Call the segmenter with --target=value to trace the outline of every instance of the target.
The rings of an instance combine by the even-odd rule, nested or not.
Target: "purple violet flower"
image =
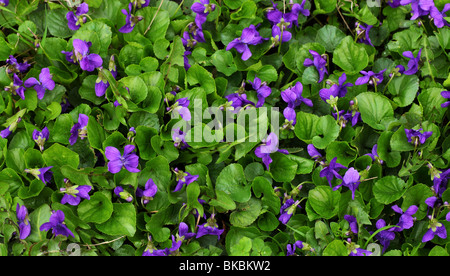
[[[192,4],[191,9],[196,15],[195,20],[195,24],[199,27],[200,27],[205,23],[207,19],[207,15],[211,12],[215,10],[215,4],[210,4],[210,0],[200,0],[200,2],[196,2]]]
[[[443,8],[442,12],[441,10],[440,12],[433,4],[430,9],[430,17],[434,19],[433,20],[434,23],[437,28],[442,28],[445,26],[450,26],[450,25],[445,19],[446,16],[447,18],[446,12],[450,10],[450,3],[447,3]]]
[[[447,99],[450,99],[450,91],[442,91],[441,94],[441,96]],[[446,107],[450,106],[450,101],[446,101],[446,102],[441,104],[441,108],[446,108]]]
[[[1,131],[0,130],[0,135],[2,138],[6,138],[16,129],[18,124],[21,120],[21,118],[20,116],[17,120],[17,121],[11,123],[8,127]]]
[[[311,107],[313,106],[313,102],[309,99],[302,96],[303,90],[303,86],[301,82],[297,82],[294,87],[290,87],[280,93],[283,100],[287,103],[289,107],[294,109],[302,103],[306,104],[306,105]]]
[[[313,56],[313,60],[309,59],[311,58],[306,58],[303,65],[307,67],[311,66],[315,66],[318,71],[319,75],[319,78],[318,83],[322,82],[323,79],[325,74],[328,74],[327,67],[326,69],[327,61],[326,56],[323,56],[316,52],[312,50],[309,50],[310,54]]]
[[[411,7],[413,15],[410,20],[414,20],[418,18],[429,14],[431,6],[432,5],[434,5],[433,0],[400,0],[400,4],[404,6],[410,4],[411,4]]]
[[[43,131],[33,130],[32,138],[38,146],[41,152],[42,150],[43,152],[45,143],[49,138],[49,131],[47,127],[45,127],[41,130]]]
[[[395,8],[399,7],[401,4],[400,5],[401,0],[387,0],[387,3],[390,7]]]
[[[90,197],[88,193],[92,190],[92,186],[86,185],[75,185],[68,187],[64,188],[60,188],[60,191],[64,193],[64,195],[61,200],[61,204],[65,204],[67,203],[73,206],[77,206],[81,202],[81,198],[85,199],[90,200]]]
[[[361,77],[360,77],[356,80],[355,85],[361,85],[369,83],[371,85],[377,84],[376,85],[380,84],[383,80],[383,73],[388,69],[384,69],[377,73],[375,73],[372,71],[360,71],[361,74],[365,76]]]
[[[146,182],[146,183],[143,191],[141,188],[137,187],[136,192],[136,196],[138,197],[142,197],[142,203],[145,204],[149,203],[153,198],[156,194],[158,190],[158,188],[157,186],[151,178]]]
[[[395,239],[395,233],[391,230],[392,228],[391,229],[383,230],[379,232],[375,235],[375,238],[378,239],[378,240],[383,247],[382,253],[386,252],[385,251],[389,246],[391,241]],[[376,223],[376,228],[379,229],[380,229],[386,226],[386,222],[382,219],[378,219]]]
[[[244,93],[233,93],[228,95],[227,95],[224,97],[228,100],[229,104],[228,108],[237,112],[242,108],[250,105],[255,106],[255,104],[251,101],[247,100],[247,95]]]
[[[127,202],[131,202],[133,201],[133,197],[128,191],[124,190],[122,186],[116,186],[113,192],[119,197],[122,199],[126,200]]]
[[[347,249],[349,253],[348,257],[349,256],[369,256],[374,253],[373,252],[360,248],[360,246],[354,242],[353,243],[349,237],[347,240]]]
[[[233,48],[234,48],[238,51],[237,52],[242,54],[241,59],[245,61],[249,59],[252,55],[251,51],[250,50],[249,45],[256,45],[262,43],[262,42],[267,39],[261,37],[259,33],[256,29],[256,26],[252,25],[248,27],[243,29],[242,33],[240,38],[237,38],[232,41],[227,45],[226,50],[228,51]]]
[[[124,152],[123,156],[118,149],[114,147],[110,146],[105,148],[105,157],[109,160],[108,164],[108,168],[109,172],[115,174],[121,171],[122,168],[126,168],[129,172],[136,173],[141,171],[137,168],[139,164],[139,158],[134,152],[135,146],[130,144],[124,147]]]
[[[213,213],[207,221],[207,222],[203,224],[198,226],[198,230],[195,238],[199,238],[205,235],[215,235],[219,238],[217,239],[220,240],[220,236],[224,231],[224,229],[219,229],[218,225],[215,218],[215,214]]]
[[[301,208],[299,205],[300,201],[298,200],[294,201],[294,199],[290,198],[286,200],[286,201],[280,208],[280,214],[279,221],[283,223],[283,224],[287,224],[294,213],[295,213],[296,209],[297,208]]]
[[[97,54],[94,53],[90,54],[89,49],[93,43],[88,42],[78,39],[73,39],[73,52],[61,51],[66,56],[66,60],[74,64],[78,62],[80,65],[81,69],[90,72],[94,71],[97,68],[101,67],[103,62],[102,58]]]
[[[0,0],[0,6],[1,6],[5,7],[9,5],[9,0]]]
[[[430,218],[430,221],[428,227],[429,228],[422,238],[422,242],[424,243],[429,241],[433,239],[436,235],[440,238],[442,239],[446,239],[447,237],[447,232],[445,227],[446,226],[441,223],[435,218]]]
[[[345,73],[343,73],[339,78],[337,83],[333,83],[331,87],[329,88],[323,88],[319,91],[319,95],[323,101],[328,102],[327,100],[331,100],[330,99],[331,96],[340,98],[344,97],[347,93],[347,87],[350,87],[354,85],[351,83],[345,83],[347,79],[347,77]]]
[[[313,144],[308,144],[307,147],[307,151],[311,158],[313,158],[315,161],[320,162],[323,157],[323,155],[317,150]]]
[[[128,13],[126,9],[122,9],[121,11],[125,16],[126,14],[126,21],[125,25],[120,28],[119,31],[119,32],[124,33],[128,33],[132,32],[137,23],[143,19],[143,17],[141,16],[136,16],[132,14],[132,10],[133,4],[130,2],[128,6]]]
[[[181,130],[178,128],[174,128],[172,131],[172,138],[174,142],[174,146],[177,148],[181,149],[185,149],[189,147],[185,140],[186,133],[185,133]]]
[[[283,126],[283,128],[289,128],[293,129],[293,125],[294,127],[296,123],[296,113],[294,109],[290,107],[286,107],[283,111],[283,114],[285,118],[286,122]]]
[[[369,34],[370,31],[373,26],[372,25],[362,24],[360,22],[356,22],[355,24],[357,36],[359,37],[358,40],[358,42],[366,44],[372,46],[374,46],[371,41]]]
[[[266,82],[262,82],[258,77],[255,77],[254,81],[249,81],[251,84],[253,89],[256,90],[257,94],[258,101],[255,106],[256,107],[262,107],[265,102],[265,98],[267,98],[271,93],[271,89],[267,84]]]
[[[280,43],[286,42],[290,41],[292,37],[292,33],[284,29],[283,28],[283,32],[278,25],[274,25],[272,28],[272,38],[271,38],[273,45],[272,47],[276,46]]]
[[[357,222],[356,217],[355,217],[351,215],[344,215],[344,219],[349,223],[350,231],[348,232],[351,232],[346,234],[349,235],[350,233],[357,234],[358,234],[358,226]]]
[[[182,221],[179,225],[179,230],[176,236],[172,235],[172,247],[168,249],[170,253],[174,252],[180,248],[182,244],[182,243],[185,239],[189,239],[197,235],[195,234],[197,233],[188,232],[189,230],[189,228],[187,224],[183,222]]]
[[[32,87],[36,90],[38,99],[40,100],[43,99],[46,90],[53,90],[55,87],[55,83],[52,79],[52,75],[50,72],[49,68],[42,68],[42,69],[39,75],[39,82],[36,78],[32,77],[26,80],[24,84],[24,86],[28,88]]]
[[[343,179],[341,175],[339,175],[338,171],[341,169],[346,169],[348,168],[336,162],[337,158],[338,157],[334,157],[329,163],[328,166],[326,166],[320,171],[319,176],[322,177],[326,177],[331,188],[332,186],[331,182],[334,177],[335,177],[342,180]]]
[[[78,6],[78,7],[75,14],[73,11],[69,11],[66,15],[66,19],[68,20],[68,27],[72,30],[78,30],[82,24],[86,22],[87,18],[84,15],[88,13],[89,9],[89,7],[87,3],[83,3]]]
[[[304,245],[302,241],[298,240],[293,245],[289,244],[287,244],[286,252],[286,256],[291,256],[295,254],[296,249],[303,249]]]
[[[395,225],[400,226],[398,227],[392,228],[392,231],[397,232],[399,232],[405,229],[409,229],[413,226],[415,218],[411,216],[416,213],[418,209],[419,208],[415,205],[411,205],[404,213],[403,211],[399,206],[395,205],[391,207],[394,211],[395,212],[400,214],[399,222]]]
[[[57,235],[63,235],[67,237],[70,236],[74,237],[74,235],[70,230],[64,223],[65,217],[64,211],[58,210],[55,212],[54,210],[50,218],[49,222],[47,222],[41,225],[39,230],[42,231],[47,231],[51,229],[52,229],[52,234]]]
[[[177,184],[173,192],[177,192],[177,191],[181,190],[184,185],[188,186],[190,184],[198,179],[199,175],[192,175],[188,172],[184,172],[180,170],[177,168],[176,168],[173,170],[176,176]]]
[[[381,164],[385,163],[384,162],[384,161],[380,159],[378,155],[377,150],[378,145],[376,144],[372,147],[371,153],[364,154],[370,156],[372,159],[372,161],[377,161]]]
[[[352,194],[352,200],[354,200],[355,194],[355,192],[358,187],[360,183],[360,175],[358,171],[352,167],[348,169],[343,177],[343,179],[342,183],[334,187],[333,190],[337,190],[338,189],[342,186],[346,186],[347,187],[351,190]]]
[[[174,114],[179,114],[183,120],[188,121],[192,120],[191,119],[191,115],[190,111],[188,107],[190,103],[190,101],[187,96],[183,98],[177,99],[175,103],[170,107],[167,107],[167,111],[170,112],[172,112]]]
[[[268,170],[269,170],[269,166],[272,162],[272,158],[269,155],[275,152],[280,152],[284,154],[288,154],[290,153],[286,150],[282,149],[278,149],[278,143],[279,141],[277,135],[273,132],[271,132],[266,138],[262,140],[262,144],[255,149],[255,155],[260,158],[261,158],[267,169]]]
[[[418,70],[422,49],[420,49],[417,55],[417,57],[414,57],[413,53],[411,51],[407,51],[403,52],[403,56],[408,58],[410,59],[408,63],[408,70],[407,70],[402,73],[406,75],[411,75],[415,74]]]
[[[50,169],[54,166],[50,166],[48,167],[29,169],[25,169],[25,172],[30,173],[37,179],[41,180],[45,185],[49,182],[50,182],[53,174],[53,173]]]
[[[17,73],[22,73],[26,72],[31,65],[26,62],[20,63],[17,60],[14,56],[10,55],[6,62],[9,66],[8,65],[6,71],[8,74]]]
[[[89,118],[87,115],[79,113],[78,122],[73,125],[70,132],[71,134],[69,141],[70,144],[73,145],[77,142],[79,136],[82,140],[87,137],[87,127]]]
[[[16,209],[16,215],[18,220],[19,228],[19,238],[22,240],[26,239],[29,235],[31,231],[31,226],[28,215],[28,211],[25,205],[21,206],[17,202]]]
[[[443,172],[441,172],[439,173],[439,177],[434,177],[433,180],[433,190],[436,195],[440,197],[442,197],[443,192],[447,189],[448,181],[450,178],[450,169],[448,169]]]
[[[411,129],[405,129],[406,136],[408,140],[409,143],[413,143],[414,146],[418,146],[420,142],[420,144],[424,144],[429,137],[432,136],[432,131],[429,131],[421,133],[421,131],[424,129],[420,128],[419,130]]]
[[[13,77],[13,82],[11,82],[9,86],[5,86],[4,90],[8,92],[11,92],[14,96],[14,94],[19,95],[22,100],[26,99],[25,98],[24,92],[25,94],[25,87],[21,85],[23,85],[23,82],[14,72]]]

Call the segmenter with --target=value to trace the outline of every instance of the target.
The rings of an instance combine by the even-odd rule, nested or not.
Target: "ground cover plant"
[[[449,255],[450,193],[448,189],[450,152],[449,124],[450,82],[449,67],[450,31],[447,14],[450,6],[446,1],[408,0],[367,1],[337,0],[252,1],[246,0],[132,0],[92,0],[80,1],[0,0],[0,126],[0,255],[205,256],[414,256]]]

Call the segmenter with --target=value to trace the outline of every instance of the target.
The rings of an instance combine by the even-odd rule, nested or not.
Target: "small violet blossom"
[[[442,91],[441,94],[442,97],[446,99],[450,99],[450,91]],[[449,106],[450,106],[450,101],[447,101],[441,104],[441,108],[445,108]]]
[[[432,131],[420,132],[424,129],[420,128],[419,130],[411,129],[405,129],[406,136],[408,140],[409,143],[413,143],[414,146],[418,146],[420,142],[420,144],[424,144],[429,137],[432,136]]]
[[[417,212],[418,208],[416,205],[411,205],[404,213],[403,210],[397,205],[395,205],[391,207],[394,211],[395,212],[401,215],[399,219],[399,221],[396,225],[400,227],[398,227],[392,228],[394,232],[399,232],[405,229],[409,229],[413,226],[415,218],[411,217]]]
[[[185,149],[189,147],[189,146],[185,140],[186,133],[185,133],[181,130],[178,128],[174,128],[172,131],[172,139],[174,142],[174,146],[177,148],[181,149]]]
[[[302,103],[303,103],[308,106],[312,107],[313,106],[313,102],[309,99],[302,96],[303,90],[303,86],[301,82],[297,82],[293,87],[290,87],[280,93],[283,100],[287,103],[289,107],[294,109]]]
[[[24,84],[24,86],[28,88],[32,87],[36,90],[38,99],[40,100],[43,99],[46,90],[53,90],[55,87],[55,83],[52,78],[52,74],[50,73],[49,68],[43,68],[40,73],[39,76],[39,82],[36,78],[32,77],[26,80]]]
[[[31,226],[28,215],[28,211],[25,205],[21,206],[17,202],[16,209],[16,215],[18,220],[19,228],[19,238],[23,240],[24,239],[26,239],[29,235],[31,231]]]
[[[252,87],[257,93],[258,102],[256,103],[255,107],[261,107],[265,103],[265,99],[271,94],[271,89],[267,84],[266,82],[262,82],[258,77],[254,77],[256,78],[252,81],[248,81],[251,83]]]
[[[74,235],[69,228],[65,225],[64,221],[65,219],[65,215],[63,211],[59,210],[55,212],[54,210],[51,216],[49,222],[47,222],[41,225],[39,230],[42,231],[48,231],[52,228],[52,234],[57,235],[63,235],[67,237],[70,236],[74,237]]]
[[[50,169],[54,166],[50,166],[48,167],[29,169],[25,169],[25,172],[30,173],[37,179],[41,180],[44,184],[46,184],[51,181],[51,180],[53,173]]]
[[[176,238],[173,234],[172,237],[172,246],[173,247],[169,248],[169,252],[172,253],[179,249],[181,247],[182,243],[185,239],[189,239],[197,235],[195,234],[197,233],[189,232],[189,228],[187,224],[183,222],[182,221],[179,225],[179,229],[177,235],[176,233]]]
[[[133,197],[128,191],[124,190],[122,186],[116,186],[113,192],[114,192],[115,196],[116,195],[122,199],[126,200],[127,202],[131,202],[133,201]]]
[[[383,247],[382,253],[386,252],[385,251],[389,246],[391,241],[395,239],[395,233],[391,230],[392,228],[389,229],[380,231],[375,236]],[[378,219],[376,223],[376,228],[379,229],[380,229],[386,226],[386,222],[382,219]]]
[[[26,62],[20,63],[17,60],[14,56],[10,55],[6,62],[8,65],[6,71],[8,74],[17,73],[22,73],[26,72],[31,65]]]
[[[69,138],[69,142],[72,146],[73,145],[77,142],[78,137],[80,137],[83,141],[87,136],[87,127],[89,118],[87,115],[80,113],[78,118],[78,122],[73,125],[70,131],[71,135]]]
[[[350,233],[357,234],[358,234],[358,226],[357,222],[356,217],[355,217],[351,215],[344,215],[344,219],[349,223],[350,231],[346,234],[349,235]]]
[[[88,52],[92,44],[93,43],[84,41],[80,39],[73,39],[73,51],[61,51],[66,56],[66,60],[74,64],[79,63],[82,70],[90,72],[94,71],[97,68],[101,67],[103,62],[102,58],[97,54]]]
[[[188,186],[190,184],[198,179],[199,175],[192,175],[188,172],[184,172],[180,170],[177,168],[176,168],[173,170],[176,176],[177,184],[173,192],[177,192],[177,191],[181,190],[184,185]]]
[[[383,74],[386,69],[384,69],[377,73],[375,73],[372,71],[360,71],[361,74],[365,76],[361,77],[360,77],[355,81],[355,85],[361,85],[365,84],[376,85],[380,84],[383,80]]]
[[[360,248],[360,246],[354,242],[353,243],[349,237],[346,242],[347,244],[347,248],[349,255],[347,256],[369,256],[374,253],[373,252]]]
[[[325,74],[328,74],[327,67],[326,69],[327,64],[327,60],[325,55],[321,55],[313,50],[309,50],[309,52],[313,57],[313,59],[307,58],[305,60],[303,65],[307,67],[314,66],[315,66],[319,74],[319,78],[318,83],[322,82],[323,79]]]
[[[101,69],[103,68],[101,67],[97,68],[99,69],[98,76],[95,83],[95,93],[97,97],[100,97],[104,95],[107,89],[110,85]],[[115,79],[117,75],[117,71],[116,66],[114,60],[114,55],[111,55],[109,65],[109,70],[113,76]]]
[[[331,182],[334,177],[335,177],[342,180],[343,179],[341,175],[339,175],[338,171],[341,169],[346,169],[348,168],[336,162],[337,158],[338,157],[334,157],[329,163],[328,166],[326,166],[320,171],[319,176],[322,177],[326,177],[331,188],[332,186]]]
[[[370,31],[373,26],[372,25],[362,24],[358,22],[356,22],[355,25],[356,29],[356,33],[359,38],[358,37],[358,42],[366,44],[372,46],[374,46],[371,41],[369,34]]]
[[[286,150],[282,149],[278,149],[278,145],[279,141],[277,136],[275,133],[271,132],[266,138],[262,140],[262,144],[255,149],[255,155],[260,158],[261,158],[267,169],[268,170],[269,170],[269,166],[272,161],[272,157],[271,159],[270,154],[277,152],[280,152],[284,154],[288,154],[290,153]]]
[[[13,82],[11,82],[9,86],[5,86],[4,90],[8,92],[10,92],[14,95],[18,95],[23,101],[25,98],[25,87],[23,86],[23,82],[14,72],[13,77]]]
[[[242,108],[250,106],[255,106],[255,105],[252,101],[248,100],[247,99],[247,95],[244,93],[234,93],[230,94],[225,96],[225,97],[228,101],[227,105],[226,103],[226,108],[234,111],[237,112]]]
[[[379,158],[377,150],[378,146],[376,143],[372,148],[371,153],[364,154],[370,156],[372,159],[372,161],[377,161],[381,164],[382,164],[385,162]]]
[[[333,190],[337,190],[338,189],[342,186],[346,186],[347,187],[351,190],[352,194],[352,200],[354,200],[355,194],[355,192],[358,187],[360,183],[360,175],[358,171],[352,167],[348,169],[343,177],[343,179],[342,183],[334,187]]]
[[[47,127],[45,127],[41,130],[43,131],[33,130],[32,137],[35,142],[38,146],[41,152],[42,150],[43,152],[45,143],[49,138],[49,131]]]
[[[408,58],[410,59],[408,63],[408,68],[407,70],[403,72],[403,74],[408,75],[412,75],[416,73],[417,73],[420,61],[420,60],[422,49],[420,49],[417,55],[417,57],[414,57],[413,53],[411,51],[407,51],[403,52],[403,56]]]
[[[265,39],[266,38],[262,38],[254,25],[250,25],[249,27],[243,29],[241,36],[241,37],[237,38],[233,40],[227,45],[226,50],[228,51],[234,48],[238,51],[237,52],[242,54],[241,59],[245,61],[249,59],[252,55],[251,51],[250,50],[249,45],[256,45],[262,43]]]
[[[447,18],[446,11],[447,13],[450,9],[450,3],[446,3],[444,6],[442,11],[439,11],[434,5],[430,7],[430,17],[433,18],[433,22],[436,27],[438,28],[442,28],[445,26],[450,26],[450,25],[445,19],[446,16]]]
[[[21,120],[21,117],[19,117],[16,121],[12,122],[8,127],[1,131],[0,130],[0,135],[2,138],[6,138],[16,129],[18,124]]]
[[[195,20],[195,24],[200,27],[206,22],[207,16],[209,13],[215,10],[215,4],[210,4],[210,0],[200,0],[200,2],[196,2],[192,4],[191,9],[196,15]]]
[[[215,214],[213,213],[207,221],[207,222],[203,224],[198,226],[198,230],[195,238],[199,238],[205,235],[215,235],[219,238],[217,239],[220,240],[220,236],[224,231],[224,229],[219,229],[218,225],[215,218]]]
[[[132,32],[137,23],[143,19],[143,17],[141,16],[136,16],[132,14],[133,3],[132,5],[131,1],[128,6],[128,13],[126,9],[122,9],[121,11],[125,16],[126,14],[126,21],[125,25],[120,28],[119,31],[119,32],[124,33],[128,33]]]
[[[427,217],[431,218],[430,219],[428,227],[429,228],[422,238],[422,242],[427,242],[433,239],[436,235],[444,240],[447,236],[447,232],[445,226],[441,223],[435,218],[431,215]],[[436,207],[438,201],[438,197],[433,196],[426,199],[425,202],[429,207],[434,208]]]
[[[0,6],[1,6],[5,7],[9,5],[9,0],[0,0]]]
[[[142,203],[145,204],[149,203],[157,193],[158,189],[157,185],[154,183],[153,179],[150,178],[146,183],[143,191],[141,188],[137,187],[136,192],[136,196],[142,198]]]
[[[88,13],[89,9],[89,7],[87,3],[83,3],[78,6],[78,7],[75,13],[73,11],[69,11],[66,15],[66,19],[68,20],[68,27],[72,30],[78,30],[83,23],[86,23],[87,18],[84,15]]]
[[[88,193],[92,190],[92,186],[86,185],[74,185],[72,186],[67,187],[63,188],[60,188],[60,191],[65,194],[64,195],[61,200],[61,204],[65,204],[68,203],[69,205],[76,206],[81,202],[81,198],[85,199],[90,200],[90,197]]]
[[[286,256],[291,256],[295,254],[296,249],[302,249],[304,246],[303,242],[299,240],[292,244],[287,244],[286,249]]]
[[[130,144],[124,147],[124,154],[122,155],[118,149],[114,147],[110,146],[105,148],[105,157],[109,160],[108,165],[108,171],[114,174],[119,173],[123,167],[130,172],[136,173],[141,171],[137,168],[139,164],[139,158],[134,152],[135,146]]]
[[[418,18],[429,14],[431,6],[434,5],[433,1],[431,0],[401,0],[400,3],[403,6],[410,4],[411,4],[412,14],[413,12],[412,18],[411,16],[410,20],[415,20]]]
[[[280,208],[280,214],[279,221],[283,223],[283,224],[287,224],[292,216],[295,212],[297,207],[300,208],[299,203],[301,202],[298,200],[294,201],[294,199],[290,198],[286,200],[286,201]]]
[[[190,103],[190,101],[186,96],[185,98],[181,98],[176,100],[176,101],[171,107],[167,107],[166,111],[171,112],[175,115],[171,115],[173,116],[180,115],[182,119],[186,121],[190,121],[191,119],[191,113],[188,107]]]
[[[347,79],[347,77],[345,73],[343,73],[339,78],[337,83],[333,83],[331,87],[329,88],[323,88],[319,91],[319,95],[322,100],[330,104],[334,103],[333,102],[333,98],[341,98],[346,96],[347,92],[347,87],[350,87],[354,85],[351,83],[345,83]]]

